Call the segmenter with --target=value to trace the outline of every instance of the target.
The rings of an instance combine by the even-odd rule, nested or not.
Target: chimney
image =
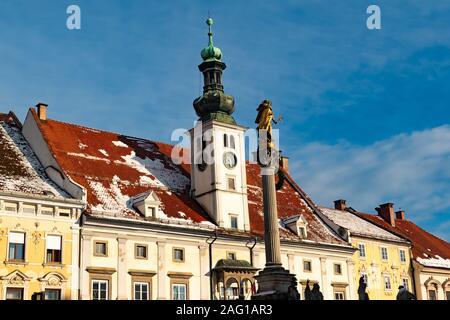
[[[280,166],[287,172],[289,172],[289,158],[285,156],[281,156],[280,161]]]
[[[395,212],[396,218],[396,219],[401,220],[405,220],[405,212],[402,210]]]
[[[388,223],[393,227],[395,227],[395,217],[394,212],[393,203],[384,203],[386,204],[382,204],[375,210],[377,211],[379,216],[380,216]]]
[[[346,200],[342,199],[341,199],[334,201],[334,205],[336,210],[345,210],[346,208]]]
[[[37,111],[37,112],[39,119],[44,121],[47,120],[46,112],[47,110],[48,105],[43,103],[39,103],[36,105]]]

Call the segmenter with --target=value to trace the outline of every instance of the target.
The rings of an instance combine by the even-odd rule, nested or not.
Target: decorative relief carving
[[[11,285],[23,285],[24,283],[24,279],[18,275],[17,274],[13,276],[9,279],[8,283]]]
[[[32,240],[35,245],[38,245],[40,241],[40,240],[42,237],[41,233],[37,231],[36,231],[32,233]]]
[[[61,279],[55,276],[53,276],[49,278],[47,284],[50,286],[60,286],[61,284]]]

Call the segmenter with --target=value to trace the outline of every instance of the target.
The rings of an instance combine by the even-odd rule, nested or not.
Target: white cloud
[[[333,145],[314,143],[309,144],[297,151],[290,159],[301,159],[292,163],[290,170],[302,186],[313,198],[318,203],[328,206],[332,205],[332,201],[341,198],[347,199],[349,205],[357,209],[373,212],[377,205],[384,202],[394,202],[396,209],[401,208],[405,210],[408,217],[419,223],[438,218],[442,223],[450,219],[450,126],[446,125],[432,129],[394,136],[367,146],[359,146],[344,142]],[[439,217],[435,215],[446,210],[449,214]],[[439,229],[439,234],[445,234],[445,230]],[[450,228],[447,222],[447,230]]]

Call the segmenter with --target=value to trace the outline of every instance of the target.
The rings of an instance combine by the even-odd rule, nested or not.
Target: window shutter
[[[23,233],[15,232],[11,232],[9,235],[9,241],[10,243],[23,244],[25,243],[25,234]]]
[[[61,250],[61,236],[57,236],[49,235],[47,237],[47,249],[56,250]]]

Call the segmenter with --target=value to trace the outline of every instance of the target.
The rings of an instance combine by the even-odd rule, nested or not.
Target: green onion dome
[[[201,51],[201,56],[204,61],[215,60],[221,60],[222,56],[222,51],[218,48],[213,46],[213,42],[212,38],[213,34],[211,28],[213,24],[213,20],[212,18],[208,18],[206,22],[209,28],[208,37],[209,35],[209,41],[208,46]]]

